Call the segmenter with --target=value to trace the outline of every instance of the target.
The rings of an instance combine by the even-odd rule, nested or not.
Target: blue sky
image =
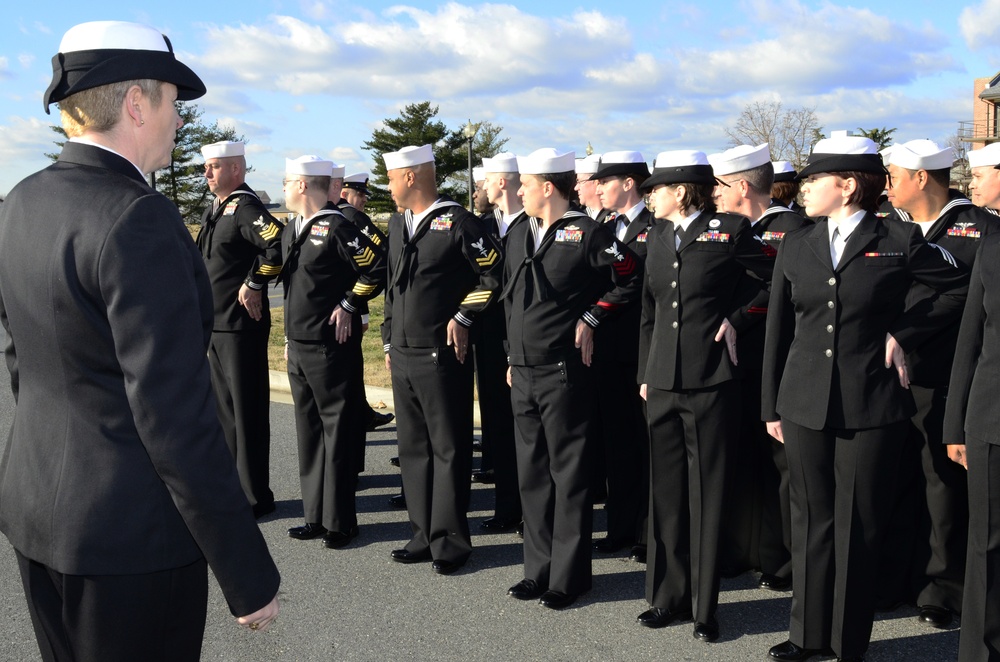
[[[250,184],[280,198],[284,159],[314,152],[345,164],[349,172],[370,169],[372,157],[360,147],[382,119],[395,116],[406,103],[431,100],[449,127],[484,119],[503,126],[509,150],[524,153],[545,145],[582,151],[589,140],[597,152],[638,148],[651,163],[658,151],[674,149],[722,150],[729,145],[724,131],[748,102],[780,101],[788,107],[814,107],[824,130],[897,126],[896,138],[946,140],[972,113],[973,78],[995,75],[1000,66],[1000,0],[955,4],[919,0],[860,3],[769,0],[697,2],[516,2],[511,4],[367,1],[364,5],[336,0],[146,3],[142,10],[119,0],[105,0],[97,11],[91,3],[23,3],[7,10],[0,41],[0,194],[6,193],[22,177],[46,165],[54,134],[47,127],[58,119],[43,112],[40,99],[51,74],[50,61],[64,32],[75,23],[91,20],[134,20],[152,25],[169,36],[180,58],[201,75],[210,91],[199,103],[207,120],[221,120],[249,138]]]

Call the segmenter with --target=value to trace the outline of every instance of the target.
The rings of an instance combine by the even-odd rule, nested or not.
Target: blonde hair
[[[154,107],[158,107],[162,100],[162,81],[146,79],[116,82],[80,91],[58,102],[62,125],[68,137],[79,137],[86,131],[105,133],[110,132],[119,121],[122,103],[129,89],[137,85],[144,95],[149,98]]]

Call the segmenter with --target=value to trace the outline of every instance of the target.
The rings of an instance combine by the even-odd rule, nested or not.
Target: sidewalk
[[[270,381],[271,401],[288,404],[292,403],[290,388],[286,372],[270,370],[269,375]],[[382,412],[386,411],[394,413],[394,403],[392,389],[365,385],[366,398],[373,407],[380,402],[385,404],[385,410],[379,407],[375,410]],[[481,420],[478,401],[473,402],[473,420],[475,428],[481,427]]]

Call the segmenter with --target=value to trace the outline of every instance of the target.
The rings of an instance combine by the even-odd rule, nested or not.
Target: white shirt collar
[[[833,222],[832,220],[828,222],[828,231],[830,240],[832,243],[834,230],[839,228],[841,237],[845,242],[867,213],[863,209],[842,220],[838,223]]]

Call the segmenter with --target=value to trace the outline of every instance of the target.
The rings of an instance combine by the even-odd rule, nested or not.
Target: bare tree
[[[966,194],[968,193],[968,186],[971,180],[971,168],[969,167],[968,154],[970,143],[963,140],[960,134],[957,133],[950,136],[947,141],[947,145],[953,148],[954,162],[951,173],[951,184]]]
[[[780,102],[767,102],[757,101],[745,106],[737,119],[735,126],[724,129],[732,145],[769,143],[772,160],[786,160],[791,162],[799,170],[804,165],[817,136],[822,136],[814,108],[803,107],[784,109]]]

